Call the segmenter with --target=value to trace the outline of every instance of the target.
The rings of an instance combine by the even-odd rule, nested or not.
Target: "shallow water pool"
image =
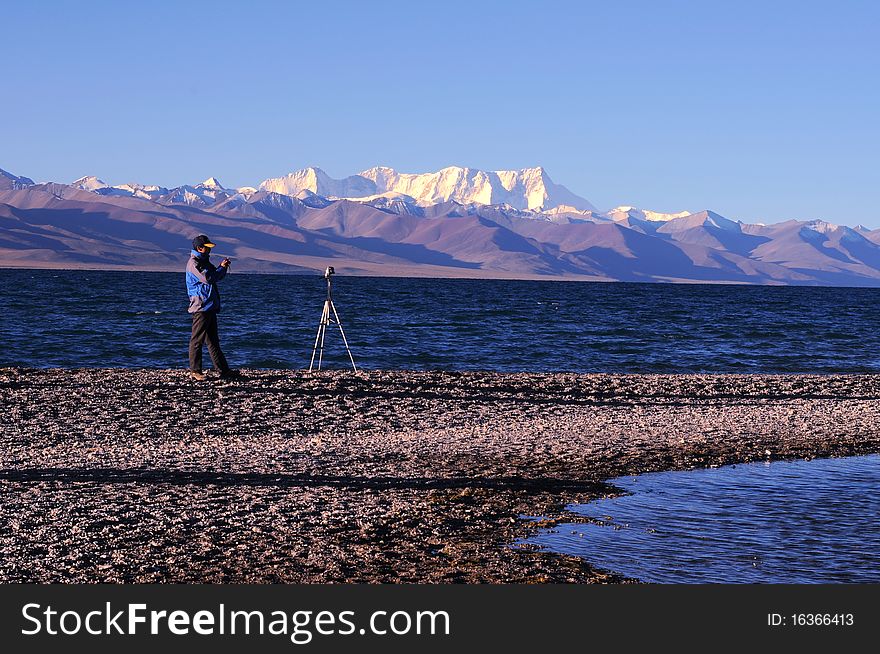
[[[880,455],[855,457],[745,464],[709,469],[656,473],[608,480],[628,494],[567,508],[602,524],[563,524],[523,542],[537,544],[551,551],[583,557],[595,567],[647,582],[670,583],[880,583]]]

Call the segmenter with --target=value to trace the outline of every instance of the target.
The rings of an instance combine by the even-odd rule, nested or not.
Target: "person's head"
[[[201,234],[195,237],[192,242],[193,249],[201,254],[209,254],[211,250],[215,246],[206,235]]]

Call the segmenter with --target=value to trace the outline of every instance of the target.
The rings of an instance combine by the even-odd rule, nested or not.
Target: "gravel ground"
[[[380,371],[362,373],[247,370],[243,380],[195,382],[182,370],[62,370],[0,369],[0,582],[619,582],[579,559],[510,546],[539,527],[575,520],[563,505],[615,493],[603,480],[618,475],[770,459],[880,452],[880,376],[648,375],[518,374]],[[541,522],[523,519],[524,515],[545,517]]]

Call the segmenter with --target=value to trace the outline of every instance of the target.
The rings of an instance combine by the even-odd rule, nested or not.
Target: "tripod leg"
[[[327,308],[326,303],[322,310],[321,319],[320,319],[312,354],[309,368],[309,372],[312,372],[316,353],[318,348],[319,342],[321,343],[321,347],[323,348],[323,344],[322,333],[325,329],[325,319],[327,315]],[[318,369],[320,370],[320,360]]]
[[[350,349],[340,320],[334,305],[331,300],[328,302],[333,311],[335,317],[336,323],[339,327],[345,346],[347,352],[350,358],[353,368],[354,372],[357,372],[356,364],[355,363]]]
[[[330,302],[328,299],[325,303],[322,319],[322,329],[320,341],[319,353],[318,370],[321,370],[324,348],[324,344],[327,327],[330,322],[330,316],[329,312],[330,306]]]

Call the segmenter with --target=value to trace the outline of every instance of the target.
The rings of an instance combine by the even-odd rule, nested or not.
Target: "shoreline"
[[[592,275],[507,273],[503,271],[482,271],[474,275],[474,269],[458,268],[439,270],[429,264],[407,268],[397,267],[398,274],[388,274],[388,266],[364,268],[353,264],[344,268],[336,263],[342,276],[349,277],[391,279],[411,278],[424,280],[475,281],[521,281],[590,283],[695,286],[732,286],[778,288],[811,288],[874,289],[880,287],[880,283],[842,284],[815,282],[796,282],[724,280],[707,280],[659,276],[649,279],[622,279]],[[48,262],[42,267],[33,267],[32,261],[19,265],[9,261],[0,261],[0,270],[53,272],[62,271],[89,272],[139,272],[169,274],[180,274],[186,260],[181,258],[181,262],[162,267],[134,265],[110,265],[94,266],[72,262]],[[313,267],[300,270],[252,269],[235,269],[235,275],[268,275],[284,277],[306,277],[321,276],[326,263],[336,260],[324,258],[315,263]]]
[[[4,492],[0,538],[0,582],[103,582],[342,583],[348,582],[469,583],[623,582],[627,580],[595,570],[583,559],[511,546],[540,528],[577,520],[564,506],[614,494],[606,479],[649,472],[768,460],[880,453],[880,375],[604,374],[371,371],[354,374],[346,371],[246,370],[242,381],[194,383],[182,369],[4,369],[0,369],[0,483]],[[523,520],[519,516],[543,516],[541,521]]]

